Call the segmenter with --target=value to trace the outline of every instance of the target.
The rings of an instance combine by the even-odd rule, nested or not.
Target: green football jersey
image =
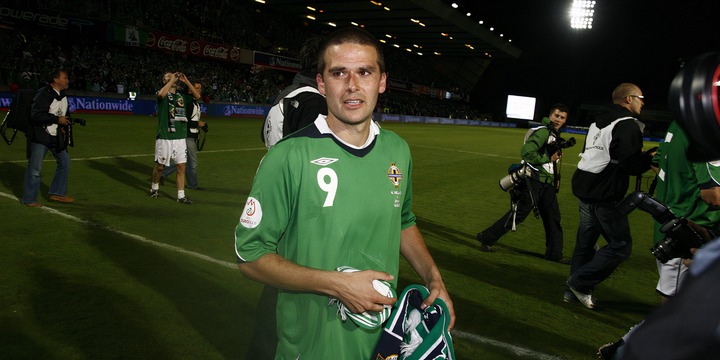
[[[671,122],[665,140],[659,147],[654,159],[659,166],[658,180],[655,198],[670,208],[676,216],[682,216],[698,224],[706,227],[715,228],[720,224],[720,211],[714,210],[700,198],[700,189],[720,186],[720,164],[705,162],[690,162],[687,158],[687,153],[690,143],[686,134],[677,122]],[[663,240],[664,236],[660,231],[660,224],[655,221],[655,244]]]
[[[188,115],[192,109],[192,96],[175,93],[175,94],[168,92],[164,98],[157,97],[158,125],[156,134],[156,138],[161,139],[185,139],[187,136],[187,129]]]
[[[374,141],[363,149],[351,148],[334,137],[327,126],[324,116],[320,116],[315,123],[276,144],[262,160],[236,231],[236,252],[241,261],[253,261],[268,253],[276,253],[302,266],[333,271],[343,265],[362,270],[369,269],[391,273],[397,280],[401,231],[415,224],[415,217],[411,210],[411,158],[408,145],[395,133],[381,129],[373,122]],[[367,331],[349,320],[342,322],[337,313],[337,307],[328,305],[329,297],[321,294],[279,291],[277,310],[278,348],[277,359],[368,359],[382,328]],[[390,283],[395,288],[398,284],[395,280]]]

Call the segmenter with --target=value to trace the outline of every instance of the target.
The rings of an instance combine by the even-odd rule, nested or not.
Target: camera
[[[205,122],[205,125],[200,128],[205,132],[208,132],[209,127],[207,122]]]
[[[525,180],[525,178],[532,175],[532,170],[525,164],[514,164],[509,168],[508,175],[499,180],[499,185],[502,190],[507,192],[512,189],[517,185]]]
[[[86,121],[85,119],[77,118],[69,118],[70,124],[73,125],[78,124],[76,125],[86,126]]]
[[[561,137],[558,137],[556,141],[552,144],[548,144],[548,152],[549,154],[553,154],[566,148],[573,147],[576,143],[575,137],[571,137],[567,140]]]
[[[720,52],[709,52],[696,57],[680,70],[672,81],[668,94],[668,105],[687,134],[688,138],[692,140],[688,152],[689,160],[701,162],[720,159],[720,146],[717,140],[720,136],[720,114],[718,110],[720,82],[718,80],[720,64]]]
[[[683,217],[676,217],[674,213],[665,205],[643,192],[639,191],[635,191],[622,200],[616,207],[622,214],[626,215],[636,208],[638,208],[650,214],[661,226],[660,231],[665,235],[665,239],[651,248],[651,252],[660,262],[665,263],[671,259],[676,258],[692,258],[691,248],[700,248],[705,242],[701,236],[689,225],[687,219]]]

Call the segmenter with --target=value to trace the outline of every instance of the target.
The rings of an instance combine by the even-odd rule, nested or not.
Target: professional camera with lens
[[[86,121],[85,119],[77,118],[69,118],[70,122],[71,125],[75,125],[75,124],[83,126],[86,126]]]
[[[638,208],[650,214],[661,226],[660,231],[665,235],[665,239],[651,248],[651,252],[660,262],[665,263],[671,259],[676,258],[692,258],[691,248],[700,248],[705,242],[701,236],[688,224],[688,220],[683,217],[676,217],[674,213],[666,206],[647,194],[640,191],[635,191],[629,195],[616,206],[621,213],[626,215],[636,208]]]
[[[573,147],[576,143],[575,137],[571,137],[567,140],[561,137],[558,137],[556,141],[552,144],[548,144],[548,152],[549,154],[553,154],[566,148]]]
[[[532,176],[532,171],[528,165],[524,164],[515,164],[508,169],[509,174],[508,175],[499,180],[499,185],[502,190],[506,192],[512,189],[516,186],[524,181],[526,177]]]

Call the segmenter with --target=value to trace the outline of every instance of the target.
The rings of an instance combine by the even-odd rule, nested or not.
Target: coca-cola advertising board
[[[235,47],[203,41],[155,31],[150,31],[147,37],[146,46],[153,49],[181,53],[186,55],[233,62],[240,62],[240,49]]]

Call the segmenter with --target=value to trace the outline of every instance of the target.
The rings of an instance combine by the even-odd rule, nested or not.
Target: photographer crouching
[[[481,243],[481,250],[487,252],[494,252],[493,245],[506,233],[511,230],[515,230],[516,225],[522,222],[532,210],[536,218],[541,217],[545,231],[546,246],[545,259],[569,265],[569,260],[563,258],[563,233],[560,221],[560,213],[556,194],[559,189],[560,178],[559,165],[563,148],[571,146],[575,143],[573,138],[566,141],[560,137],[559,131],[566,123],[569,111],[568,107],[563,104],[555,104],[550,109],[549,116],[543,119],[543,125],[528,130],[521,151],[522,164],[511,168],[510,174],[500,181],[500,188],[511,193],[511,209],[501,218],[492,225],[475,236]]]
[[[66,195],[70,168],[70,158],[67,151],[68,140],[70,139],[72,121],[68,112],[68,102],[65,92],[69,85],[68,73],[64,70],[57,70],[50,74],[48,85],[39,89],[33,99],[31,107],[31,115],[27,133],[28,139],[28,147],[27,151],[28,163],[24,178],[24,188],[22,202],[25,206],[38,207],[43,206],[38,201],[38,195],[41,182],[41,173],[43,160],[48,151],[51,151],[57,162],[57,167],[49,188],[49,200],[65,203],[73,203],[74,199]]]

